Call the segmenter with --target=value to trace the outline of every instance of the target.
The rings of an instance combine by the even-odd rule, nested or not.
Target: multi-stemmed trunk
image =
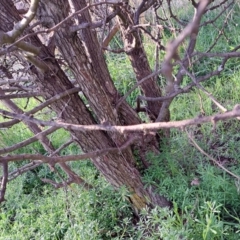
[[[105,65],[98,66],[94,64],[95,60],[89,61],[84,47],[80,39],[76,33],[70,34],[69,30],[70,28],[67,21],[64,27],[57,30],[54,35],[55,41],[57,46],[72,72],[77,82],[80,86],[90,106],[92,112],[85,106],[84,102],[77,93],[72,94],[57,101],[51,104],[51,108],[56,112],[58,119],[64,122],[75,124],[91,125],[98,123],[112,124],[113,125],[137,123],[140,121],[136,113],[125,102],[119,113],[115,108],[117,92],[109,75],[106,79],[105,86],[103,81],[106,74],[109,74]],[[156,197],[150,190],[148,191],[144,188],[140,174],[134,165],[135,161],[131,148],[129,147],[118,154],[109,152],[105,155],[91,159],[96,167],[113,186],[118,187],[125,185],[130,192],[130,198],[135,208],[139,209],[151,202],[163,206],[168,206],[169,202],[163,197]],[[37,75],[36,82],[39,88],[39,91],[44,92],[44,97],[46,100],[56,95],[74,87],[60,67],[49,49],[41,43],[37,36],[30,37],[31,44],[41,48],[38,57],[48,69],[39,69],[39,65],[31,68],[32,74]],[[100,131],[96,132],[84,132],[70,131],[74,138],[79,144],[84,152],[89,152],[101,149],[121,146],[128,139],[117,133],[110,134]],[[39,6],[42,18],[51,14],[52,25],[56,24],[62,20],[67,16],[68,2],[60,0],[53,0],[50,5],[48,1],[42,1],[43,5]],[[8,0],[2,0],[2,14],[11,14],[11,18],[2,17],[1,28],[5,31],[11,30],[13,21],[18,22],[20,18],[17,12]],[[27,59],[34,64],[33,57],[31,56]],[[49,22],[45,24],[49,26]]]

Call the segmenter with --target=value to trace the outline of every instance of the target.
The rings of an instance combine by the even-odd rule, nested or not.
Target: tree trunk
[[[141,37],[141,33],[138,28],[133,29],[132,26],[134,22],[134,16],[130,8],[128,13],[126,14],[127,10],[123,12],[121,7],[117,7],[119,10],[118,17],[119,15],[119,22],[125,51],[128,56],[136,76],[137,81],[139,81],[152,73],[144,47],[142,41]],[[161,97],[161,90],[159,86],[155,80],[155,77],[151,77],[140,85],[141,89],[145,97]],[[152,121],[155,121],[158,116],[159,112],[161,108],[162,104],[161,102],[151,102],[151,101],[147,103],[147,107],[146,111]]]
[[[97,122],[109,124],[121,124],[120,118],[115,110],[112,96],[107,92],[98,80],[97,74],[89,61],[82,43],[77,35],[69,35],[69,26],[67,21],[66,24],[55,33],[55,39],[57,45],[89,102],[91,108],[94,112],[94,117],[77,93],[67,96],[52,104],[51,107],[57,114],[58,119],[68,123],[89,125],[96,124]],[[161,206],[169,206],[169,202],[164,197],[157,197],[150,191],[145,190],[141,178],[140,174],[134,166],[134,158],[130,147],[119,154],[107,153],[106,155],[91,159],[94,164],[98,169],[113,186],[118,187],[125,185],[131,193],[130,198],[133,204],[136,209],[141,209],[149,203],[157,204]],[[47,99],[74,87],[60,67],[49,49],[42,44],[36,36],[32,36],[29,41],[33,44],[41,49],[37,59],[30,55],[26,59],[34,64],[40,59],[48,69],[39,69],[39,65],[30,69],[37,76],[36,81],[40,91],[45,93],[44,98]],[[113,147],[119,147],[127,140],[123,136],[117,133],[108,135],[107,133],[101,131],[95,132],[83,132],[71,131],[71,133],[79,144],[84,152],[88,152]],[[56,1],[42,1],[43,4],[39,8],[42,20],[46,20],[49,15],[54,22],[45,22],[48,27],[61,21],[67,16],[69,7],[66,1]],[[2,4],[0,16],[4,16],[11,15],[11,20],[16,22],[20,20],[19,16],[9,0],[2,0]],[[12,23],[6,17],[0,18],[3,19],[0,26],[4,31],[8,31],[12,29]]]

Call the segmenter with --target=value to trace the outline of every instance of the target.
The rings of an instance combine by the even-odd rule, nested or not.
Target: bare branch
[[[21,35],[26,28],[32,20],[34,17],[36,13],[38,6],[39,0],[31,0],[30,6],[28,12],[27,12],[22,20],[15,24],[14,29],[8,32],[7,34],[14,40]]]
[[[4,95],[6,94],[2,95],[1,93],[0,97],[0,100],[9,99],[24,98],[35,97],[39,96],[43,96],[44,93],[40,92],[34,92],[30,93],[26,93],[12,94]]]
[[[106,38],[103,40],[102,45],[102,46],[104,50],[109,50],[107,49],[106,49],[112,39],[116,34],[119,30],[120,28],[120,26],[117,22],[117,25],[116,23],[110,31]]]
[[[58,163],[64,163],[69,161],[73,161],[84,160],[90,158],[94,158],[105,155],[106,154],[110,152],[113,153],[120,153],[140,137],[136,136],[133,136],[121,146],[119,147],[108,148],[87,153],[79,155],[61,156],[52,156],[50,157],[37,154],[26,154],[12,155],[0,156],[0,163],[4,162],[4,161],[8,162],[12,161],[31,160],[40,160],[43,162],[48,163],[53,166]]]
[[[60,94],[56,95],[53,97],[47,100],[38,106],[31,110],[25,113],[26,115],[30,115],[34,114],[39,111],[53,103],[58,100],[69,95],[80,91],[80,88],[74,88],[67,90]],[[0,128],[7,128],[12,126],[20,122],[19,120],[15,119],[7,122],[1,123],[0,124]],[[5,95],[2,96],[4,100],[4,97]]]
[[[80,125],[64,123],[59,121],[54,122],[52,121],[45,121],[34,118],[20,114],[12,113],[4,110],[0,110],[0,112],[3,115],[20,119],[20,120],[32,122],[44,126],[50,126],[61,127],[67,130],[83,131],[97,131],[101,130],[111,132],[117,132],[121,133],[137,131],[135,132],[146,132],[150,130],[166,129],[175,128],[183,128],[187,126],[201,124],[210,122],[215,124],[218,121],[225,121],[230,119],[235,118],[240,116],[240,105],[236,105],[233,110],[225,113],[213,115],[214,116],[198,117],[179,121],[163,122],[150,123],[144,124],[140,124],[128,126],[114,126],[102,124],[103,125]]]
[[[33,161],[13,171],[8,174],[8,181],[12,181],[13,180],[24,173],[31,170],[36,168],[42,164],[43,164],[43,162],[39,160],[37,161]]]
[[[234,4],[234,1],[232,1],[225,7],[224,7],[222,11],[220,11],[218,15],[213,19],[209,21],[205,21],[204,23],[200,25],[200,27],[205,26],[209,24],[214,23],[221,15],[222,17],[222,15],[230,6]],[[211,9],[206,10],[208,11]]]
[[[15,79],[1,80],[0,82],[0,86],[7,84],[11,84],[23,82],[29,82],[33,80],[34,79],[22,78],[18,78],[20,79]]]
[[[60,128],[55,126],[54,127],[50,127],[49,129],[43,131],[28,139],[18,143],[12,146],[6,148],[0,149],[0,154],[5,154],[16,150],[26,146],[32,143],[37,141],[44,136],[46,136],[54,132]]]
[[[117,9],[116,11],[115,11],[109,15],[103,20],[102,20],[95,22],[85,22],[78,25],[72,26],[70,29],[71,32],[75,32],[80,30],[84,28],[92,28],[90,29],[98,28],[104,25],[104,24],[109,22],[117,15],[118,11]]]
[[[171,61],[173,58],[174,60],[177,53],[177,49],[179,46],[184,40],[188,36],[194,31],[197,34],[199,26],[200,21],[203,14],[207,6],[210,2],[210,0],[201,0],[199,4],[196,15],[192,22],[188,24],[186,28],[180,33],[176,39],[169,43],[168,47],[167,45],[167,50],[166,54],[165,59],[162,65],[162,70],[164,77],[165,75],[167,79],[172,78],[172,66]]]
[[[75,140],[71,139],[70,140],[63,144],[57,149],[52,153],[51,152],[51,156],[53,156],[57,154],[59,154],[59,152],[73,143],[74,141]]]
[[[199,83],[198,82],[196,79],[196,77],[185,68],[184,65],[181,65],[187,75],[188,75],[198,88],[202,90],[211,100],[222,112],[226,112],[228,110],[223,106],[213,97],[211,93],[210,93]]]
[[[193,54],[196,55],[196,54],[200,57],[214,57],[225,58],[229,58],[240,57],[240,52],[236,52],[230,51],[232,52],[216,53],[203,53],[197,52]]]

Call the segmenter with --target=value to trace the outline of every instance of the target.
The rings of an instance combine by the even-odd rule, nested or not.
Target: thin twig
[[[190,139],[193,144],[201,153],[207,157],[212,161],[219,167],[230,175],[239,180],[240,182],[240,177],[236,175],[227,169],[221,164],[216,160],[208,154],[197,144],[193,138],[189,133],[187,130],[185,130],[189,139]]]

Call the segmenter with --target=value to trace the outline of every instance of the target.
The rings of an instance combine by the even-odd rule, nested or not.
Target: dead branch
[[[194,55],[198,55],[200,57],[212,57],[225,58],[229,58],[240,57],[240,52],[236,52],[230,51],[232,52],[218,53],[208,53],[210,52],[202,53],[198,52],[194,53]]]
[[[182,65],[181,65],[187,75],[188,75],[198,88],[198,89],[202,90],[202,92],[206,94],[210,99],[222,112],[226,112],[228,110],[223,106],[213,97],[211,93],[210,93],[199,83],[198,82],[196,79],[196,78],[193,73],[191,73]]]
[[[118,23],[113,26],[113,27],[110,31],[106,38],[104,39],[102,43],[102,48],[105,50],[109,50],[107,49],[106,49],[110,42],[119,30],[120,28],[119,24]]]
[[[200,27],[205,26],[209,24],[211,24],[215,22],[218,18],[222,16],[222,15],[228,8],[234,4],[234,1],[231,1],[227,6],[223,8],[223,10],[218,13],[220,14],[216,14],[218,15],[213,19],[208,21],[206,21],[200,25]],[[223,1],[225,2],[228,0]],[[211,9],[206,10],[208,11]]]
[[[50,179],[42,178],[41,179],[42,182],[51,184],[51,185],[55,187],[53,188],[59,189],[57,188],[62,188],[70,185],[75,182],[74,181],[73,179],[70,179],[66,181],[58,183]]]
[[[13,30],[12,30],[7,33],[13,40],[20,36],[29,24],[33,19],[36,13],[38,6],[39,0],[31,0],[30,6],[28,12],[27,12],[22,20],[15,24]]]

